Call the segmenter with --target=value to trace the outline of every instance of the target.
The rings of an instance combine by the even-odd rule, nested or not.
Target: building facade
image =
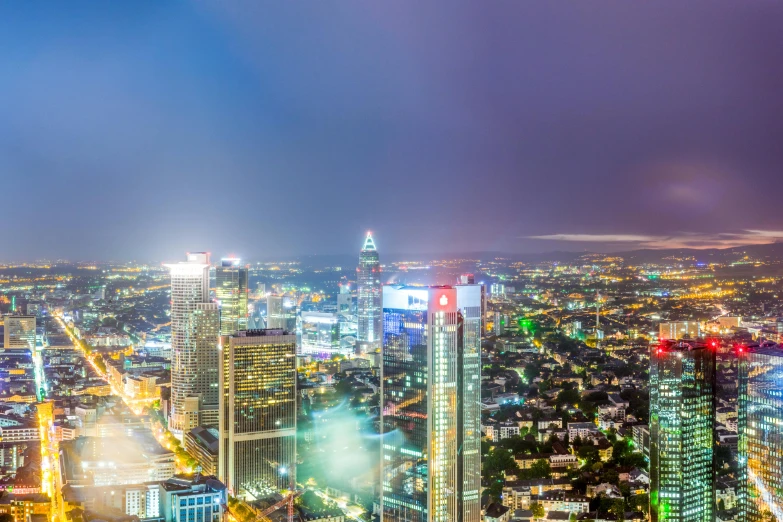
[[[650,379],[650,521],[655,522],[671,521],[684,522],[712,522],[715,514],[715,498],[713,461],[715,402],[715,352],[701,341],[668,341],[652,348]]]
[[[194,348],[197,364],[195,371],[195,385],[192,393],[198,400],[197,408],[198,416],[189,420],[188,425],[192,429],[193,425],[217,426],[217,414],[219,398],[219,378],[220,358],[218,346],[221,323],[221,312],[218,303],[197,303],[191,313],[187,333],[191,337],[187,344]]]
[[[306,311],[301,312],[301,346],[300,355],[312,355],[323,358],[328,358],[340,352],[340,327],[338,313]]]
[[[220,335],[231,335],[238,331],[247,329],[248,319],[248,269],[240,265],[240,259],[234,258],[224,258],[216,269],[215,281],[216,280],[215,294],[220,307]]]
[[[34,315],[6,315],[4,318],[4,349],[15,348],[23,348],[35,350],[36,346],[36,319]]]
[[[379,255],[372,237],[368,232],[359,257],[359,265],[357,269],[357,342],[361,351],[370,352],[380,348],[383,336],[382,321],[381,269],[379,259]]]
[[[169,429],[176,435],[180,436],[198,425],[198,408],[194,414],[191,407],[186,411],[186,398],[198,396],[197,379],[199,364],[198,355],[193,336],[188,333],[192,320],[192,313],[199,304],[209,303],[209,253],[188,253],[187,261],[166,265],[170,269],[171,277],[171,340],[172,350],[171,373],[171,410],[169,420]]]
[[[382,409],[381,416],[381,495],[382,519],[386,521],[455,521],[478,522],[480,518],[480,372],[481,288],[477,285],[461,285],[454,287],[416,287],[386,286],[383,290],[384,349],[381,382]]]
[[[269,294],[267,297],[267,322],[266,320],[267,329],[282,329],[291,332],[296,331],[296,302],[293,297],[280,295]]]
[[[743,348],[739,354],[739,396],[738,440],[740,472],[740,487],[739,504],[742,520],[750,522],[773,520],[783,520],[783,478],[780,473],[783,468],[783,350],[777,347],[749,349]]]
[[[220,383],[221,388],[219,430],[220,436],[219,476],[233,496],[251,498],[262,496],[285,489],[295,480],[296,462],[296,336],[282,329],[240,331],[231,336],[221,336],[223,362]]]

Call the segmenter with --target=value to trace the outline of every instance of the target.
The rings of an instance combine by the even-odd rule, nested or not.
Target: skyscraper
[[[378,253],[372,235],[368,232],[359,257],[359,265],[357,269],[357,317],[358,321],[357,336],[357,343],[362,351],[369,352],[381,347],[382,337],[381,271]]]
[[[4,318],[4,348],[28,348],[35,351],[36,345],[36,318],[32,315],[6,315]]]
[[[219,390],[218,386],[220,362],[218,346],[221,321],[221,311],[218,303],[196,303],[194,309],[191,313],[187,331],[189,338],[187,345],[194,347],[197,362],[193,395],[198,397],[198,415],[194,416],[191,411],[188,411],[189,425],[218,426],[218,416]]]
[[[783,520],[783,447],[783,350],[776,345],[749,349],[744,347],[739,348],[739,416],[738,420],[739,442],[740,494],[739,503],[741,520],[751,522],[774,520]]]
[[[655,522],[671,521],[684,522],[711,522],[714,518],[715,500],[713,458],[715,403],[715,352],[705,343],[698,341],[666,341],[652,349],[650,379],[650,433],[651,453],[650,521]]]
[[[476,522],[480,520],[480,378],[481,290],[479,285],[461,285],[454,287],[420,287],[384,286],[383,291],[384,348],[381,381],[382,408],[381,417],[381,453],[382,519],[386,521],[444,521]]]
[[[267,329],[282,329],[287,331],[294,332],[296,328],[296,302],[293,297],[280,295],[269,294],[267,297],[267,321],[266,323]]]
[[[166,265],[171,271],[171,338],[172,350],[171,373],[171,409],[169,421],[169,429],[179,436],[198,425],[198,412],[193,412],[194,397],[198,397],[199,391],[206,391],[197,387],[197,378],[199,363],[195,338],[189,330],[193,324],[192,312],[196,309],[198,304],[209,303],[209,253],[188,253],[187,261]]]
[[[220,437],[219,476],[234,497],[258,497],[286,488],[295,481],[296,461],[296,335],[279,329],[239,331],[235,335],[221,337],[223,369],[220,373],[220,412],[219,427]]]
[[[240,259],[234,258],[224,258],[216,269],[216,285],[215,290],[216,298],[220,306],[220,335],[230,335],[238,331],[247,329],[248,313],[248,268],[240,266]]]

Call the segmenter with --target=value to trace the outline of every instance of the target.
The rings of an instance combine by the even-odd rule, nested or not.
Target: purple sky
[[[359,249],[365,229],[375,231],[380,251],[403,253],[471,251],[527,252],[584,248],[614,250],[648,246],[738,244],[783,239],[783,218],[776,205],[783,188],[783,3],[776,1],[535,2],[505,1],[370,2],[360,1],[267,2],[5,2],[0,7],[0,164],[5,220],[0,259],[179,259],[187,249],[237,254],[247,258],[314,253],[349,253]]]

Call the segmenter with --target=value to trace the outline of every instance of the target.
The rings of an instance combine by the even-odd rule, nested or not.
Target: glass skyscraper
[[[296,335],[277,329],[241,331],[231,336],[221,336],[223,370],[220,374],[220,409],[219,429],[220,435],[219,476],[234,497],[255,498],[277,492],[295,482],[296,462]]]
[[[171,341],[172,349],[171,372],[171,410],[169,420],[169,429],[179,437],[198,425],[198,408],[192,408],[193,398],[208,390],[199,389],[197,378],[199,365],[206,363],[199,360],[194,336],[189,331],[193,322],[192,313],[199,304],[209,303],[209,253],[200,252],[187,254],[187,261],[166,265],[170,269],[171,277]]]
[[[741,519],[750,522],[776,520],[783,520],[783,351],[778,345],[767,347],[739,348],[739,416],[738,420],[739,442],[739,459],[741,490],[739,502]]]
[[[220,306],[220,335],[231,335],[238,331],[247,329],[248,319],[248,268],[240,266],[240,260],[235,258],[224,258],[216,269],[216,285],[215,290],[216,298]]]
[[[382,337],[381,270],[378,253],[373,238],[368,231],[359,259],[359,265],[357,269],[357,341],[360,351],[369,352],[374,351],[381,346]]]
[[[385,286],[383,292],[384,349],[381,380],[382,408],[381,451],[382,521],[461,521],[478,522],[480,518],[480,378],[481,288],[477,285],[460,285],[453,287],[419,287]]]
[[[713,459],[715,404],[715,353],[704,342],[686,340],[682,341],[665,341],[652,349],[650,379],[650,437],[651,449],[650,480],[650,521],[655,522],[671,521],[684,522],[710,522],[714,520],[715,500]]]

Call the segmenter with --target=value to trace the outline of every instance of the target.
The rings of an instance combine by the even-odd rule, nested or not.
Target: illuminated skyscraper
[[[739,353],[739,417],[738,421],[740,482],[740,520],[751,522],[775,520],[783,520],[783,442],[783,351],[778,345],[750,349],[742,347]]]
[[[34,351],[36,347],[36,318],[32,315],[6,315],[4,318],[4,348],[28,348]]]
[[[248,313],[248,268],[240,266],[240,260],[235,258],[224,258],[216,269],[216,284],[215,291],[217,300],[220,306],[220,335],[230,335],[238,331],[247,329]]]
[[[296,460],[296,335],[278,329],[239,331],[234,335],[221,337],[222,361],[219,428],[220,434],[219,477],[226,485],[232,495],[240,497],[257,497],[288,488],[289,484],[295,482]]]
[[[715,500],[713,458],[715,403],[715,351],[701,341],[667,341],[652,349],[650,379],[650,479],[650,521],[655,522],[671,521],[682,522],[710,522],[714,520]]]
[[[357,336],[357,343],[362,351],[370,352],[380,347],[382,340],[381,270],[378,253],[373,238],[368,231],[359,259],[359,265],[357,269],[357,317],[358,321]]]
[[[340,333],[339,318],[337,313],[318,312],[310,311],[305,311],[301,313],[301,346],[300,355],[307,354],[328,358],[340,352]]]
[[[192,312],[196,309],[198,304],[209,303],[209,253],[188,253],[187,261],[166,265],[171,271],[171,338],[172,350],[171,373],[171,411],[169,421],[169,430],[180,436],[198,425],[198,412],[193,411],[194,397],[198,397],[199,391],[197,384],[199,362],[195,338],[189,331],[193,324]]]
[[[296,302],[294,298],[290,296],[268,294],[267,299],[267,329],[281,329],[292,332],[296,331]]]
[[[480,285],[461,285],[453,287],[417,287],[383,286],[383,309],[384,331],[382,376],[381,458],[382,516],[383,521],[439,521],[478,522],[480,518],[480,377],[481,289]]]
[[[218,413],[219,391],[218,387],[220,360],[218,346],[221,321],[221,312],[218,303],[197,303],[191,313],[187,331],[190,338],[187,344],[194,347],[197,361],[194,389],[192,395],[198,397],[198,417],[194,416],[188,411],[189,425],[215,426],[218,424]]]

